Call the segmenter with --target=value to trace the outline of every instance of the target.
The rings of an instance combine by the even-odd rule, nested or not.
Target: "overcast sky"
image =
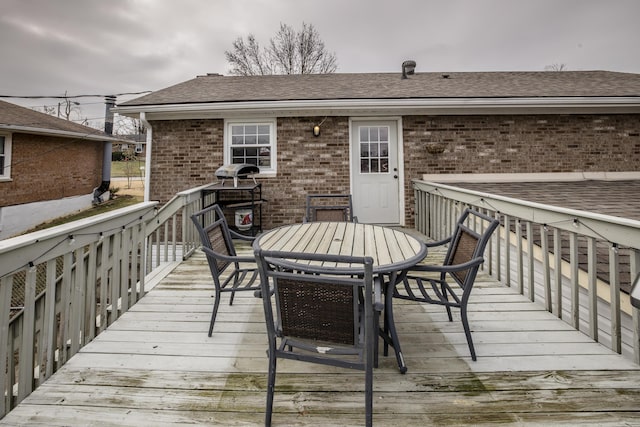
[[[328,50],[336,54],[339,72],[399,72],[403,60],[412,59],[417,62],[417,71],[542,71],[551,64],[565,64],[568,70],[604,70],[640,73],[640,0],[256,0],[0,0],[0,95],[50,95],[117,94],[161,89],[203,74],[214,72],[228,74],[229,67],[224,56],[234,40],[252,33],[264,45],[278,30],[281,22],[299,29],[303,21],[315,25]],[[85,118],[100,119],[104,111],[102,98],[78,98]],[[57,104],[52,100],[25,100],[0,98],[25,105]],[[118,102],[129,100],[132,96],[120,96]]]

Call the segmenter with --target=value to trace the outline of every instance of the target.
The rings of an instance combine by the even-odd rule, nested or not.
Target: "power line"
[[[41,95],[6,95],[0,94],[0,98],[9,98],[32,99],[64,99],[77,98],[100,97],[104,97],[134,95],[140,95],[152,92],[153,91],[147,90],[148,91],[134,92],[128,92],[112,94],[91,94],[69,95],[55,95],[51,96]]]

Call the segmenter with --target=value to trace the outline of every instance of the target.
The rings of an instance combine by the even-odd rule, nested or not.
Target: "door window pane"
[[[389,173],[389,128],[386,126],[361,126],[359,130],[360,140],[360,149],[361,173]]]

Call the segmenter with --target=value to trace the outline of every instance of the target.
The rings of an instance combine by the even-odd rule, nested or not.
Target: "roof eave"
[[[137,118],[141,112],[145,112],[147,120],[185,119],[190,118],[226,118],[236,116],[263,115],[283,117],[325,115],[348,116],[362,114],[419,114],[442,115],[475,114],[529,114],[596,113],[640,113],[640,97],[560,97],[520,98],[516,97],[502,98],[421,98],[399,99],[341,99],[217,102],[120,106],[115,109],[116,113]]]
[[[109,142],[126,143],[131,141],[122,138],[110,136],[103,134],[93,134],[77,132],[50,129],[46,129],[35,127],[4,124],[0,124],[0,130],[3,130],[18,133],[35,134],[39,135],[64,137],[103,142]]]

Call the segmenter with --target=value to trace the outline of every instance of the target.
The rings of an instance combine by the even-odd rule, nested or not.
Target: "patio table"
[[[422,241],[401,230],[377,225],[345,222],[310,222],[279,227],[259,235],[253,244],[254,249],[274,251],[297,252],[311,254],[324,254],[358,256],[370,256],[373,260],[373,273],[381,276],[386,284],[385,294],[384,327],[380,334],[385,343],[385,355],[387,355],[387,349],[390,344],[394,349],[400,372],[405,373],[407,369],[402,353],[393,318],[392,300],[393,294],[393,286],[406,274],[406,270],[420,262],[427,255],[427,247]]]

